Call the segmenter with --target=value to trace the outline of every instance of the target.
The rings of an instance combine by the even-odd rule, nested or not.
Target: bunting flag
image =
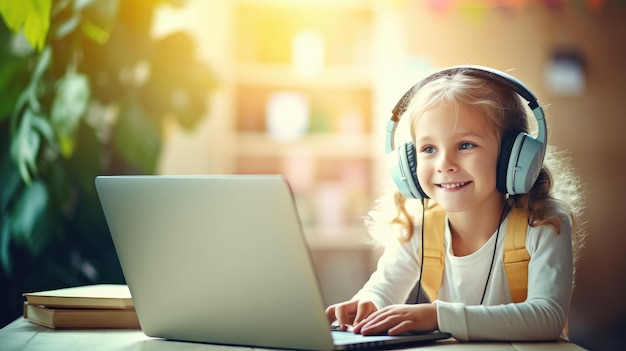
[[[486,12],[490,7],[489,0],[477,0],[475,1],[468,1],[460,2],[458,6],[459,11],[465,19],[471,23],[479,23],[483,19]]]
[[[554,10],[559,10],[564,6],[565,6],[567,1],[565,0],[540,0],[540,1],[543,5],[549,9]]]
[[[508,13],[514,13],[522,10],[527,6],[537,4],[557,12],[572,4],[586,8],[595,13],[601,12],[606,6],[606,4],[611,3],[622,5],[626,5],[626,0],[426,0],[424,2],[429,10],[440,15],[445,15],[451,12],[456,12],[460,13],[471,22],[475,22],[480,21],[487,10],[496,9]],[[412,0],[421,2],[423,0]]]
[[[444,14],[450,12],[454,7],[454,3],[453,5],[454,0],[427,0],[427,4],[428,8],[437,13]]]
[[[605,0],[585,0],[585,1],[587,5],[592,11],[596,12],[600,12],[604,6]]]
[[[499,9],[507,12],[512,11],[514,12],[519,10],[526,6],[529,0],[493,0],[492,2],[495,7]]]

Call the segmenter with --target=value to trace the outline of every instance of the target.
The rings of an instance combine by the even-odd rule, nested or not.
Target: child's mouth
[[[439,187],[448,190],[452,190],[460,188],[470,183],[471,182],[457,182],[455,183],[444,183],[438,184]]]

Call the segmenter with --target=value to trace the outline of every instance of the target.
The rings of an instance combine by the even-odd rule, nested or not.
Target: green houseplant
[[[0,0],[0,91],[2,95],[0,102],[0,327],[21,314],[22,292],[27,291],[101,282],[124,282],[93,185],[95,176],[105,174],[154,174],[163,139],[164,119],[172,119],[191,130],[206,113],[208,96],[215,83],[214,76],[207,65],[197,60],[192,39],[185,32],[176,32],[160,38],[151,37],[152,21],[156,7],[168,5],[183,6],[183,1],[148,0],[134,1],[110,0],[30,0],[18,1]]]

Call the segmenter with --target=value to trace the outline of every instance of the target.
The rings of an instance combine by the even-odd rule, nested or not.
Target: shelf
[[[373,6],[373,0],[300,0],[296,1],[290,0],[236,0],[237,6],[264,7],[300,7],[304,6],[311,7],[332,7],[336,9],[359,10],[371,10]]]
[[[369,63],[372,56],[371,35],[373,16],[373,6],[371,1],[350,0],[334,1],[292,1],[266,0],[264,1],[238,1],[234,8],[237,21],[235,22],[236,61],[269,64],[291,64],[297,57],[308,63],[314,62],[325,66],[363,64]]]
[[[242,133],[273,131],[281,134],[290,131],[280,128],[298,128],[298,133],[349,135],[369,134],[372,129],[371,101],[372,97],[372,91],[366,88],[356,89],[342,89],[331,87],[303,87],[299,89],[290,86],[248,85],[239,84],[235,89],[236,106],[235,112],[236,118],[236,129]],[[268,111],[270,103],[274,105],[273,110],[281,112],[273,115]]]
[[[375,150],[373,152],[374,139],[372,135],[357,134],[353,135],[345,134],[341,135],[331,134],[307,135],[291,141],[281,141],[270,138],[266,133],[245,132],[240,132],[235,137],[236,152],[239,156],[260,157],[284,157],[299,154],[309,155],[313,157],[335,159],[369,159],[374,157]]]
[[[229,141],[230,172],[245,174],[282,174],[290,183],[297,203],[306,239],[312,252],[331,267],[339,260],[349,261],[353,265],[368,267],[361,274],[356,267],[348,269],[360,286],[369,273],[371,257],[376,252],[362,219],[371,205],[373,194],[372,172],[381,151],[373,127],[374,76],[371,64],[374,51],[372,40],[377,8],[373,0],[234,0],[232,4],[233,26],[232,69],[229,84],[233,99],[233,121]],[[337,271],[333,267],[330,276],[335,276]]]
[[[326,89],[330,88],[353,89],[367,89],[371,88],[371,71],[367,65],[341,65],[327,66],[318,74],[309,76],[297,74],[290,65],[280,64],[238,63],[236,70],[236,80],[239,85],[255,85],[271,87],[288,87],[298,89]]]

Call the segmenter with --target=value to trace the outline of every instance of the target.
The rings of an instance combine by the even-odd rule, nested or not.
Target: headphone
[[[395,148],[394,143],[394,134],[401,117],[407,109],[412,98],[421,87],[443,76],[451,76],[461,72],[497,83],[510,89],[526,100],[533,113],[538,125],[537,137],[533,137],[522,131],[513,131],[504,136],[501,143],[500,152],[497,163],[496,187],[498,191],[504,194],[514,195],[528,193],[536,181],[542,166],[545,155],[547,142],[547,127],[543,110],[539,105],[535,96],[521,81],[506,73],[483,66],[466,65],[455,66],[437,71],[423,79],[406,92],[394,107],[391,119],[387,122],[386,133],[386,159],[393,180],[401,194],[406,197],[418,199],[422,201],[428,197],[421,188],[416,174],[417,166],[417,155],[413,142],[407,142]]]

